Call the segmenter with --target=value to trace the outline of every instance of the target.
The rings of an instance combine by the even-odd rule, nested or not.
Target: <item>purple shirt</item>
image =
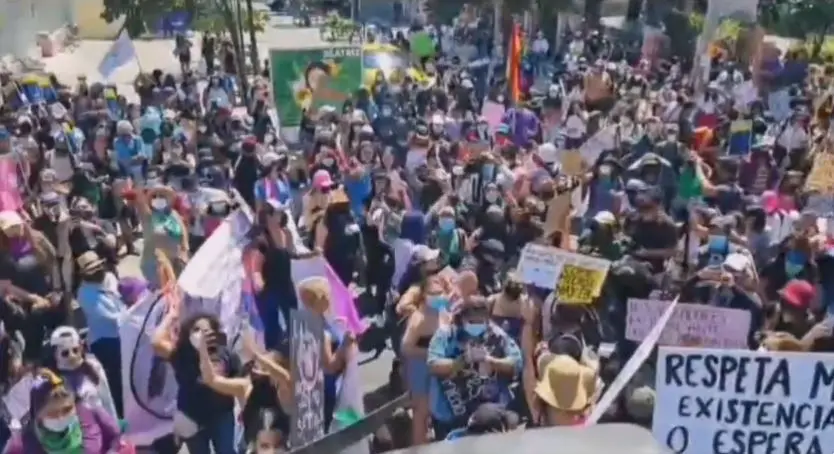
[[[83,453],[88,454],[106,454],[112,452],[118,452],[120,445],[120,431],[116,420],[100,407],[93,408],[80,404],[76,407],[83,434]],[[32,426],[28,426],[23,431],[14,433],[7,445],[4,454],[50,454],[41,447]]]
[[[539,120],[533,112],[527,109],[519,108],[509,108],[504,114],[502,118],[502,122],[510,127],[513,141],[515,145],[522,147],[526,147],[535,137],[539,129]]]

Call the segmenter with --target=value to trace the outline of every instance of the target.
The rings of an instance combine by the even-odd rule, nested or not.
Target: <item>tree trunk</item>
[[[657,0],[646,0],[645,9],[645,21],[646,25],[653,27],[660,27],[661,25],[663,15],[662,6],[661,2]]]
[[[643,0],[629,0],[627,5],[626,16],[626,22],[635,22],[639,20],[641,12],[643,5]]]
[[[257,33],[254,24],[255,20],[252,0],[246,0],[246,5],[249,28],[249,34],[251,49],[250,57],[253,71],[256,75],[260,73],[260,62],[257,44]]]
[[[600,24],[602,12],[602,5],[604,0],[585,0],[584,5],[584,18],[585,22],[589,27],[596,28]]]
[[[249,85],[246,68],[245,54],[245,46],[242,40],[242,34],[240,28],[240,22],[235,20],[235,14],[230,5],[223,12],[223,18],[230,35],[235,53],[236,63],[238,71],[237,75],[239,87],[245,106],[249,107]]]

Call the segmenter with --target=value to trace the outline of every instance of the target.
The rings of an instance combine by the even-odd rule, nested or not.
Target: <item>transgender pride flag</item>
[[[254,264],[253,257],[248,247],[244,252],[244,276],[241,287],[241,302],[240,306],[242,318],[240,319],[245,322],[254,332],[257,341],[260,345],[264,346],[264,326],[256,304],[254,284],[251,277]]]

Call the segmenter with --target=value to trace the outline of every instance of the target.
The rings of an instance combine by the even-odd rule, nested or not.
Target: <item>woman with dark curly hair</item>
[[[158,356],[171,364],[178,384],[177,411],[174,417],[174,433],[184,441],[190,452],[208,453],[213,446],[215,454],[232,454],[236,453],[235,438],[234,398],[217,392],[201,379],[200,362],[198,346],[204,345],[210,362],[216,371],[224,377],[240,376],[241,365],[238,356],[228,348],[225,335],[221,330],[219,320],[214,315],[198,314],[184,320],[177,331],[172,326],[179,317],[179,307],[174,303],[154,334],[152,344]]]

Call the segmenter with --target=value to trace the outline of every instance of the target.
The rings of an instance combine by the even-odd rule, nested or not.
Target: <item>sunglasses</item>
[[[68,358],[72,355],[73,356],[80,356],[81,351],[80,347],[75,347],[67,349],[61,350],[58,353],[61,358]]]

